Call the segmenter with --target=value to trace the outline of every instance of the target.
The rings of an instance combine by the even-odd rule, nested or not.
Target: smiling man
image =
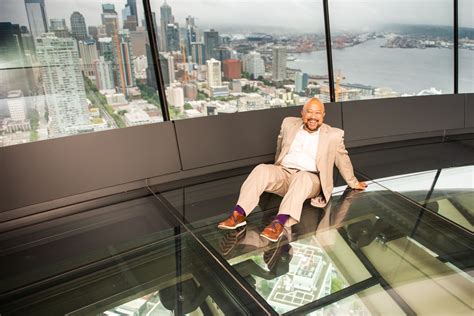
[[[257,206],[260,196],[264,191],[274,193],[283,197],[277,217],[263,230],[261,236],[276,243],[282,235],[285,227],[299,222],[303,204],[306,199],[311,198],[311,205],[318,207],[324,207],[330,199],[333,188],[333,167],[336,166],[347,183],[351,188],[362,190],[368,186],[365,182],[359,182],[354,175],[353,168],[343,141],[344,131],[324,124],[325,108],[323,103],[317,98],[312,98],[304,106],[301,112],[301,118],[289,117],[284,119],[281,128],[277,141],[275,164],[261,164],[254,168],[242,186],[238,201],[230,217],[217,225],[221,229],[234,229],[246,225],[246,217]]]

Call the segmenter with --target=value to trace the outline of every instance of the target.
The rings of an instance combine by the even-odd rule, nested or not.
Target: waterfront
[[[400,93],[415,94],[422,90],[434,87],[444,93],[453,93],[453,50],[442,48],[411,49],[393,48],[385,48],[379,47],[385,43],[385,39],[380,38],[340,50],[333,50],[333,60],[334,70],[336,74],[340,69],[342,76],[346,78],[341,82],[348,83],[356,83],[380,87],[388,87]],[[326,51],[315,51],[310,53],[294,54],[297,59],[287,63],[288,67],[298,69],[309,74],[320,75],[327,74]],[[459,83],[460,91],[474,91],[474,50],[459,49]]]

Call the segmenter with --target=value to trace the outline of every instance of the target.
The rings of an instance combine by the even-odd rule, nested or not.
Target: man
[[[353,168],[343,141],[343,131],[323,123],[325,114],[324,104],[318,98],[312,98],[304,106],[301,112],[301,118],[289,117],[284,119],[281,128],[277,141],[275,164],[261,164],[255,167],[241,187],[239,199],[230,217],[217,225],[221,229],[234,229],[246,225],[246,218],[257,205],[261,194],[265,191],[277,194],[283,197],[277,217],[263,231],[261,236],[276,243],[282,235],[285,227],[299,222],[303,204],[306,199],[312,198],[311,205],[318,207],[324,207],[330,199],[333,188],[333,166],[336,165],[344,179],[351,188],[361,190],[367,187],[366,182],[359,182],[354,175]]]

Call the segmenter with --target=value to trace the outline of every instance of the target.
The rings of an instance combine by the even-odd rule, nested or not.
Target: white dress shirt
[[[297,133],[292,143],[288,152],[285,156],[282,161],[282,166],[289,168],[293,168],[306,171],[315,172],[317,171],[316,166],[316,159],[319,140],[320,132],[319,130],[315,132],[311,133],[305,130],[302,125],[300,129]]]

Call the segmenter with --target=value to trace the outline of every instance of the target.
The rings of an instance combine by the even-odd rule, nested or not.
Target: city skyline
[[[185,20],[188,15],[195,16],[199,25],[206,28],[217,27],[248,26],[274,27],[280,29],[283,21],[286,29],[304,33],[318,32],[323,31],[324,24],[321,5],[308,0],[270,2],[276,9],[268,14],[269,2],[265,0],[247,1],[220,1],[217,7],[215,1],[203,0],[187,2],[168,0],[167,2],[173,9],[173,14],[176,20],[181,26],[185,24]],[[451,1],[445,0],[430,1],[426,0],[401,0],[408,3],[404,5],[397,1],[391,1],[363,0],[356,3],[343,0],[330,1],[331,26],[333,30],[343,30],[347,28],[360,31],[379,28],[386,24],[452,25],[452,14],[445,14],[452,10]],[[65,18],[69,28],[71,27],[69,17],[75,10],[84,15],[87,25],[97,26],[101,24],[100,18],[101,4],[110,3],[114,4],[119,14],[126,4],[128,0],[102,1],[93,0],[69,1],[68,10],[64,10],[63,0],[45,0],[49,18]],[[22,25],[28,25],[25,9],[23,1],[5,0],[0,5],[0,21],[6,21]],[[460,7],[465,9],[459,11],[459,17],[460,27],[467,27],[474,28],[474,21],[469,13],[474,9],[474,3],[460,0]],[[139,25],[144,17],[143,12],[142,1],[137,1],[137,8]],[[159,13],[159,8],[165,2],[151,0],[152,11]],[[423,14],[428,3],[430,7],[429,14]]]

